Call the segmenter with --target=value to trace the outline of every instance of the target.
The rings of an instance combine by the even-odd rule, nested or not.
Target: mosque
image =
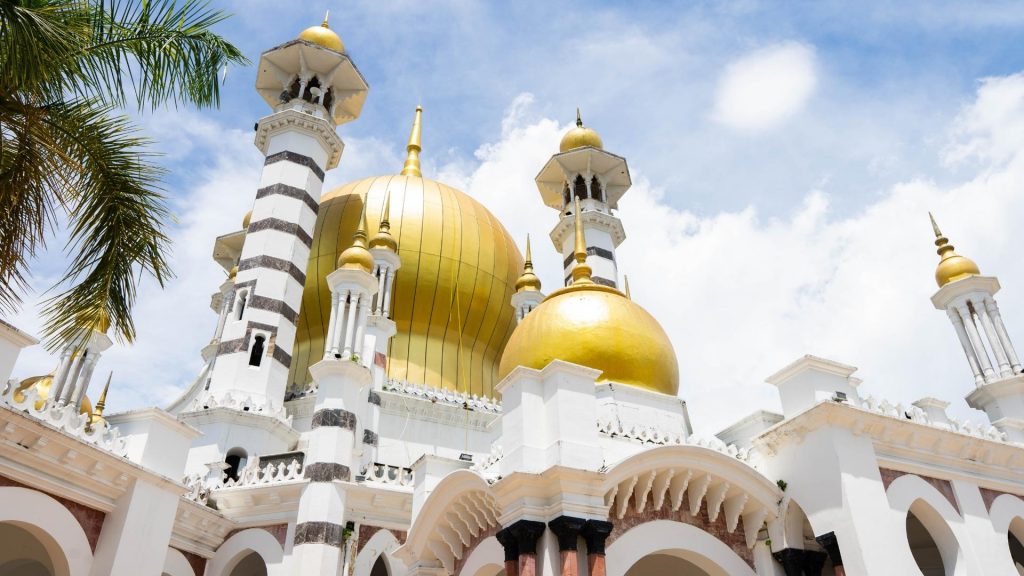
[[[680,388],[677,356],[662,326],[620,282],[616,249],[626,239],[617,204],[632,185],[626,159],[607,150],[599,134],[579,119],[535,177],[540,201],[551,208],[551,243],[563,258],[564,287],[543,287],[534,272],[529,239],[523,251],[489,210],[467,194],[421,174],[422,110],[417,107],[401,171],[322,191],[324,174],[339,165],[344,147],[336,128],[359,117],[369,86],[327,21],[262,54],[255,87],[272,111],[256,124],[255,143],[266,160],[242,226],[215,239],[212,258],[229,274],[210,299],[218,324],[211,340],[195,335],[205,366],[182,396],[168,406],[105,414],[106,387],[94,402],[84,395],[110,341],[105,323],[62,351],[49,375],[10,379],[19,351],[38,340],[0,322],[0,574],[6,576],[486,576],[1021,575],[1024,566],[1024,372],[994,298],[1001,284],[956,250],[935,225],[939,260],[932,306],[947,314],[967,360],[964,388],[968,405],[985,413],[980,427],[947,416],[948,402],[931,397],[903,406],[859,394],[855,367],[815,356],[799,357],[767,378],[781,398],[782,414],[759,410],[713,436],[694,435]]]

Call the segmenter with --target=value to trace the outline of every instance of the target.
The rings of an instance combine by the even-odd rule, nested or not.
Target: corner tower
[[[298,314],[325,172],[337,166],[344,147],[335,127],[356,119],[360,114],[369,87],[348,56],[339,36],[329,28],[326,17],[322,25],[304,30],[297,38],[261,54],[255,88],[274,112],[257,122],[255,144],[266,157],[241,253],[211,380],[209,393],[219,405],[244,404],[250,411],[280,413],[293,351]]]
[[[968,258],[958,254],[940,230],[935,220],[931,218],[937,249],[940,259],[935,276],[939,289],[931,298],[934,306],[940,310],[945,310],[953,325],[972,371],[976,387],[966,398],[971,407],[985,411],[992,425],[1004,432],[1011,441],[1024,442],[1024,395],[1020,392],[1024,387],[1024,376],[1021,364],[1010,339],[994,297],[1000,288],[999,279],[982,275],[976,263]]]
[[[576,126],[564,135],[560,143],[560,151],[551,157],[535,179],[538,188],[545,204],[560,211],[562,217],[550,234],[551,240],[563,258],[565,285],[571,285],[575,260],[573,256],[575,243],[573,217],[574,200],[579,200],[582,208],[582,221],[588,243],[586,250],[589,262],[593,269],[593,282],[615,288],[619,285],[615,249],[626,237],[620,220],[612,212],[618,201],[632,184],[625,158],[604,151],[602,140],[596,131],[584,126],[578,109]]]

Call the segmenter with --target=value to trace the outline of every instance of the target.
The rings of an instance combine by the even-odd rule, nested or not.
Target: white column
[[[58,401],[58,406],[64,406],[68,404],[73,394],[83,367],[84,361],[87,351],[82,351],[84,352],[73,359],[73,366],[70,377],[64,384],[61,396]]]
[[[329,325],[325,341],[324,359],[326,359],[332,356],[336,348],[335,339],[335,334],[337,329],[338,319],[338,312],[340,296],[338,292],[332,291],[331,300],[331,310],[329,318]]]
[[[979,306],[977,302],[972,302],[972,306],[976,312],[979,318],[986,335],[990,347],[993,352],[998,365],[999,372],[1002,377],[1008,377],[1012,375],[1009,363],[1001,342],[996,332],[991,319],[983,303]]]
[[[85,359],[85,365],[83,371],[74,388],[73,394],[71,398],[70,403],[76,407],[80,405],[81,400],[89,386],[94,369],[99,357],[94,353]]]
[[[391,298],[394,282],[395,271],[391,269],[387,269],[387,278],[385,284],[385,291],[383,307],[383,316],[390,318],[390,306]]]
[[[963,321],[976,356],[980,363],[985,380],[988,381],[994,378],[994,372],[986,349],[979,333],[973,316],[965,303],[955,305]]]
[[[342,358],[346,360],[350,358],[352,353],[355,327],[355,323],[358,313],[358,307],[361,295],[358,293],[352,293],[348,309],[348,314]]]
[[[230,292],[222,293],[221,303],[217,326],[214,338],[219,341],[221,338],[226,321],[229,305],[231,301]]]
[[[951,321],[954,327],[970,366],[977,385],[981,386],[984,382],[984,378],[977,358],[974,352],[973,347],[965,330],[963,319],[955,307],[947,308],[947,314]]]
[[[1007,355],[1013,373],[1020,373],[1022,368],[1014,349],[1002,320],[997,304],[994,299],[986,296],[984,304],[989,315],[992,319],[1000,341]]]
[[[73,346],[66,346],[62,354],[60,363],[57,370],[52,386],[49,399],[51,403],[58,401],[63,392],[72,363],[73,359],[72,353],[73,351]]]
[[[357,321],[352,353],[358,355],[362,364],[368,365],[365,353],[365,330],[369,308],[368,297],[363,297],[359,303],[356,315]]]

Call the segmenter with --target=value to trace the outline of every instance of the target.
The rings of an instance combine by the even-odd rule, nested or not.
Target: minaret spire
[[[108,374],[108,378],[106,382],[99,398],[95,406],[95,414],[101,417],[105,408],[106,400],[112,377],[112,371]]]
[[[954,251],[954,246],[950,244],[948,239],[942,233],[932,213],[929,211],[929,216],[936,239],[934,244],[938,247],[937,252],[940,256],[944,256],[948,253]]]
[[[630,288],[628,280],[628,276],[624,275],[623,277],[624,287],[624,292],[626,297],[631,300],[631,297]]]
[[[322,27],[327,28],[329,28],[328,22],[329,20],[329,8],[325,13],[324,19],[322,23]]]
[[[581,117],[580,109],[578,106],[576,109],[577,114],[576,123],[577,127],[583,128],[583,123]]]
[[[578,196],[575,200],[574,220],[575,234],[575,242],[574,257],[576,264],[572,271],[573,284],[581,284],[592,283],[592,269],[587,263],[587,248],[581,216],[581,206]]]
[[[400,175],[422,177],[419,155],[422,149],[421,144],[421,132],[422,106],[417,106],[412,128],[407,146],[407,157]]]

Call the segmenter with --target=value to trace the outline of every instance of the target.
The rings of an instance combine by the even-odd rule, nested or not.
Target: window
[[[596,176],[594,176],[591,181],[591,196],[595,199],[599,201],[603,202],[605,201],[602,188],[600,183]]]
[[[587,199],[588,195],[586,182],[582,175],[577,175],[574,184],[574,196],[582,201],[583,200]]]
[[[565,183],[563,190],[563,203],[566,207],[572,203],[572,198],[569,183]]]
[[[237,481],[239,477],[240,472],[245,466],[247,462],[247,452],[238,446],[229,450],[225,458],[225,462],[229,466],[224,472],[227,478]]]
[[[258,367],[261,363],[262,358],[264,354],[265,344],[265,336],[261,335],[256,335],[252,344],[250,354],[249,365]]]

